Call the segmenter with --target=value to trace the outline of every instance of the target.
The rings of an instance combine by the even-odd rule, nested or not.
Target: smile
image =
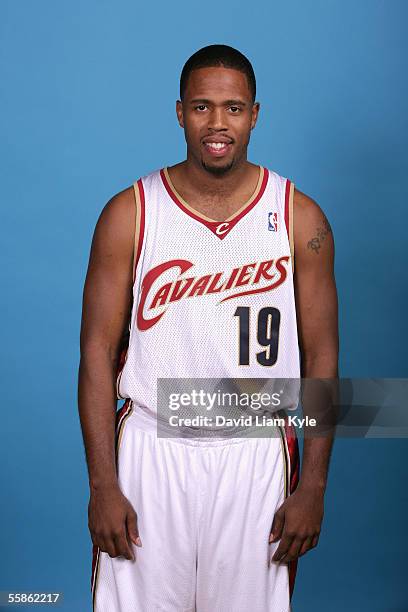
[[[231,147],[231,143],[219,142],[207,142],[203,144],[206,149],[211,155],[218,156],[224,155],[229,149]]]

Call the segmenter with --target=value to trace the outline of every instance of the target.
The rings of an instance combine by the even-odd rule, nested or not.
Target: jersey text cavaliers
[[[143,279],[141,289],[141,296],[137,312],[137,325],[140,331],[144,331],[150,328],[158,322],[165,313],[165,310],[150,318],[143,316],[146,308],[150,311],[187,298],[225,292],[231,289],[248,286],[255,286],[254,288],[235,292],[222,298],[219,303],[236,297],[270,291],[281,285],[287,279],[287,266],[290,256],[282,256],[276,259],[246,264],[232,269],[230,273],[220,272],[198,276],[191,275],[186,277],[182,276],[194,267],[193,263],[187,260],[176,259],[160,264],[147,272]],[[176,276],[172,282],[167,282],[153,292],[152,287],[164,273],[172,269]]]

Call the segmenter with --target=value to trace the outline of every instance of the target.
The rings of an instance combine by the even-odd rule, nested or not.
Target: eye
[[[201,111],[206,108],[207,108],[206,105],[202,104],[198,105],[194,107],[196,111],[197,110]]]
[[[241,110],[240,107],[236,106],[232,106],[228,107],[233,111],[233,114],[239,114],[237,113]]]

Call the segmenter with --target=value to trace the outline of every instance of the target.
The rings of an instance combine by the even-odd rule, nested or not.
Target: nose
[[[222,108],[214,107],[209,117],[208,127],[217,130],[225,129],[227,128],[226,124],[225,115]]]

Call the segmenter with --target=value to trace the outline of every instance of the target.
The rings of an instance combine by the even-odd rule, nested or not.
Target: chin
[[[221,175],[227,172],[231,169],[234,164],[234,160],[228,161],[230,162],[225,162],[221,165],[222,164],[214,164],[214,165],[206,163],[203,159],[201,162],[204,169],[212,174],[217,175]]]

